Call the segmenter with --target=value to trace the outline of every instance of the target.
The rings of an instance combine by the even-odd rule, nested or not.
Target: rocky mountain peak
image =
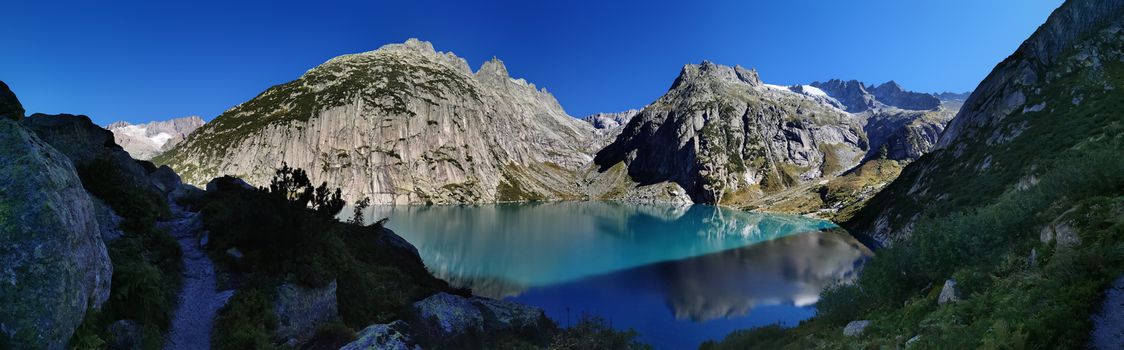
[[[677,88],[686,84],[693,84],[706,81],[715,81],[724,82],[743,83],[753,86],[759,86],[762,84],[759,75],[755,69],[746,69],[740,66],[736,66],[732,67],[718,64],[708,61],[704,61],[699,64],[687,64],[683,68],[673,84],[672,89]]]
[[[845,81],[838,79],[832,79],[825,82],[814,82],[809,85],[818,88],[844,105],[846,111],[854,113],[865,111],[875,107],[877,102],[873,96],[862,83],[856,80],[851,80]]]
[[[883,90],[889,92],[901,92],[905,91],[900,84],[893,80],[891,80],[877,86],[871,85],[866,88],[871,91],[878,90]]]
[[[899,84],[894,81],[889,81],[875,87],[868,87],[868,91],[872,94],[877,101],[889,106],[897,107],[902,109],[919,110],[930,110],[939,108],[941,104],[941,100],[930,94],[913,92],[904,90]]]
[[[505,84],[510,78],[507,68],[502,61],[495,57],[483,63],[475,74],[476,78],[482,82],[483,82],[495,85]]]
[[[15,95],[3,81],[0,81],[0,118],[9,118],[17,121],[23,118],[25,111],[21,104]]]
[[[403,43],[387,44],[382,46],[375,51],[410,51],[428,54],[435,54],[437,53],[433,46],[430,42],[420,40],[416,38],[409,38]]]

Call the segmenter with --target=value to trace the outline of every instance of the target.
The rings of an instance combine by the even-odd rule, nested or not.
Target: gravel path
[[[179,302],[174,314],[164,349],[210,349],[211,330],[214,318],[217,312],[229,299],[234,291],[217,291],[213,264],[203,249],[199,247],[196,233],[202,229],[199,213],[191,212],[171,203],[174,219],[160,224],[168,229],[181,246],[184,271],[183,287],[178,298]]]
[[[1121,276],[1105,291],[1105,298],[1099,313],[1095,314],[1092,318],[1094,324],[1089,345],[1090,348],[1097,349],[1124,349],[1124,276]]]

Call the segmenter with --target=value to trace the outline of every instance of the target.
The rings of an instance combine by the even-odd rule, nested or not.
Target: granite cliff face
[[[1124,100],[1121,78],[1124,74],[1124,1],[1068,1],[1052,14],[1048,20],[1008,58],[996,66],[971,95],[936,143],[932,154],[908,166],[899,178],[877,196],[846,225],[853,232],[864,234],[884,245],[910,235],[914,225],[922,215],[943,215],[979,205],[1008,191],[1027,191],[1045,177],[1065,170],[1051,165],[1081,154],[1083,149],[1120,142],[1118,101]]]
[[[720,202],[782,190],[827,175],[837,174],[856,165],[866,152],[867,144],[858,121],[851,115],[802,95],[764,85],[755,71],[703,62],[702,64],[685,66],[669,91],[632,118],[614,142],[598,152],[595,162],[603,171],[623,162],[631,178],[642,184],[669,182],[678,184],[697,202]]]
[[[122,147],[135,159],[148,160],[173,147],[184,139],[195,130],[203,125],[204,121],[199,116],[190,116],[162,121],[155,121],[147,123],[134,125],[123,121],[115,122],[105,127],[112,132],[116,143]]]
[[[109,297],[112,268],[90,196],[86,192],[71,160],[18,122],[5,118],[0,120],[0,175],[0,237],[0,302],[5,306],[0,309],[0,347],[11,348],[39,347],[53,349],[63,349],[89,309],[98,309]],[[12,94],[10,98],[0,97],[0,106],[20,106]]]
[[[337,57],[311,70],[292,82],[272,87],[255,98],[229,110],[196,131],[176,147],[154,160],[169,165],[183,175],[185,182],[198,185],[223,174],[236,175],[255,185],[264,185],[282,162],[308,170],[312,180],[342,187],[349,202],[368,196],[375,203],[454,203],[573,198],[578,192],[573,171],[588,163],[591,157],[584,149],[591,141],[592,127],[567,115],[551,94],[523,80],[511,78],[501,60],[489,60],[474,74],[464,60],[450,53],[436,52],[429,43],[412,39],[403,44],[387,45],[375,51]]]

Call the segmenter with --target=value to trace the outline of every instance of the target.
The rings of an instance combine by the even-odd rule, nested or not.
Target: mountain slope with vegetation
[[[828,289],[818,305],[818,316],[790,330],[772,327],[732,334],[722,342],[706,344],[703,348],[863,348],[886,347],[929,348],[1085,348],[1095,324],[1090,316],[1098,311],[1106,288],[1124,272],[1124,146],[1124,120],[1119,112],[1124,106],[1124,1],[1071,0],[1062,5],[1015,53],[998,65],[973,94],[937,144],[941,147],[906,167],[900,176],[844,225],[882,247],[854,284]]]

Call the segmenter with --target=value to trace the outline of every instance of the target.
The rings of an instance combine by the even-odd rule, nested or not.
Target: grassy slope
[[[927,179],[930,189],[942,191],[941,200],[919,203],[894,198],[910,198],[911,181],[896,181],[870,206],[911,205],[901,212],[920,212],[912,236],[880,251],[856,284],[827,290],[819,305],[820,315],[790,330],[771,327],[734,333],[722,342],[706,344],[703,348],[870,348],[903,346],[907,340],[919,335],[916,348],[1076,348],[1084,345],[1091,325],[1089,319],[1109,282],[1124,271],[1124,159],[1124,129],[1120,112],[1124,106],[1124,63],[1104,62],[1103,73],[1052,67],[1055,78],[1027,97],[1026,107],[1045,102],[1046,109],[1036,112],[1015,111],[992,129],[1022,132],[1008,142],[988,145],[986,132],[978,139],[963,141],[964,153],[956,157],[949,148],[926,156],[905,170],[901,179]],[[1061,223],[1073,228],[1082,241],[1071,248],[1040,241],[1041,228]],[[964,302],[940,305],[936,302],[943,280],[952,277],[959,281]],[[843,337],[842,328],[849,320],[872,319],[873,323],[861,338]],[[1119,50],[1122,45],[1119,39],[1100,46],[1101,50]],[[922,177],[925,169],[940,169]],[[1033,263],[1028,260],[1033,250],[1037,258]]]

